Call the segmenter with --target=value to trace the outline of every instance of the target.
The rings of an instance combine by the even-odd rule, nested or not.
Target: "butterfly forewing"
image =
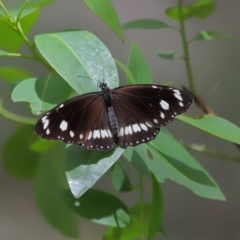
[[[111,132],[109,127],[108,118],[101,91],[100,93],[95,93],[85,94],[71,99],[59,105],[48,112],[37,122],[35,128],[35,132],[43,138],[51,140],[61,140],[67,143],[78,144],[87,149],[99,149],[106,150],[114,147],[115,144],[112,138]]]
[[[192,102],[192,97],[188,92],[173,88],[156,85],[132,85],[114,89],[112,92],[113,98],[113,104],[119,125],[119,146],[135,146],[141,143],[145,143],[155,138],[160,130],[160,127],[164,126],[171,122],[175,116],[184,112],[188,109]]]

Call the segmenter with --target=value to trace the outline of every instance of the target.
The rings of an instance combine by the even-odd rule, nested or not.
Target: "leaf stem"
[[[24,4],[22,6],[18,14],[16,22],[18,23],[21,15],[26,5],[28,4],[29,0],[26,0]]]
[[[12,121],[26,124],[33,125],[36,123],[36,119],[32,118],[24,117],[17,114],[11,112],[5,109],[2,105],[2,101],[0,98],[0,115],[1,115],[7,119],[11,120]]]
[[[145,240],[144,224],[144,195],[143,180],[143,175],[144,174],[140,173],[139,180],[139,185],[140,201],[140,210],[141,208],[140,212],[141,226],[142,224],[141,231],[142,234],[141,239],[144,240]]]
[[[189,86],[191,92],[196,95],[196,89],[194,80],[192,72],[192,68],[191,66],[189,53],[188,44],[186,37],[185,26],[182,11],[183,4],[183,0],[178,0],[179,17],[180,25],[180,33],[182,41],[183,49],[184,53],[184,57],[183,58],[185,62],[186,69],[188,78]]]
[[[240,157],[235,157],[237,156],[230,155],[220,152],[217,151],[213,149],[207,149],[205,146],[197,144],[182,144],[184,147],[190,150],[211,155],[217,157],[219,157],[225,159],[231,160],[236,162],[240,162]]]
[[[23,54],[19,53],[13,53],[5,52],[7,53],[2,56],[11,57],[17,57],[30,59],[35,60],[33,56]]]
[[[29,0],[26,0],[26,1],[21,8],[16,20],[12,19],[4,5],[1,0],[0,1],[0,5],[3,9],[5,13],[8,17],[5,21],[12,29],[14,31],[20,36],[33,54],[32,58],[31,56],[23,55],[25,54],[16,53],[16,55],[12,54],[10,55],[13,57],[23,57],[35,60],[39,62],[47,68],[51,72],[53,72],[53,69],[37,51],[35,48],[35,44],[30,42],[28,38],[25,34],[23,30],[21,25],[20,18],[21,14],[24,9],[24,7],[28,4]]]
[[[10,15],[7,9],[3,3],[2,0],[0,0],[0,6],[3,10],[6,16],[10,17]]]

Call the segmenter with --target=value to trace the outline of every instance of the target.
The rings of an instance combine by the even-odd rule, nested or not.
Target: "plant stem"
[[[1,115],[7,119],[11,120],[12,121],[26,124],[33,125],[36,123],[36,119],[32,118],[24,117],[17,114],[15,114],[9,111],[4,108],[3,108],[2,104],[2,100],[0,100],[0,115]]]
[[[19,12],[17,17],[17,21],[16,22],[18,23],[21,15],[26,5],[28,4],[29,0],[26,0],[24,4],[22,6]]]
[[[23,54],[19,53],[10,53],[8,52],[4,55],[2,56],[11,57],[17,57],[29,59],[35,60],[33,56]]]
[[[141,208],[140,212],[141,226],[142,224],[141,230],[142,234],[141,239],[144,240],[145,240],[144,222],[144,196],[143,181],[143,175],[144,174],[140,173],[139,185],[140,199],[140,208]]]
[[[2,0],[0,0],[0,6],[3,10],[5,14],[5,15],[9,17],[10,16],[7,9],[3,3]]]
[[[15,54],[17,55],[11,54],[12,57],[19,57],[19,56],[35,60],[40,62],[41,63],[51,72],[53,71],[52,67],[48,64],[42,56],[40,56],[40,55],[35,48],[35,44],[30,42],[28,38],[25,34],[22,28],[20,20],[21,14],[27,4],[28,4],[29,0],[26,0],[26,1],[21,8],[16,20],[12,19],[3,3],[2,2],[1,0],[0,1],[0,7],[1,7],[8,18],[9,19],[5,19],[5,23],[9,25],[8,26],[20,36],[33,54],[33,57],[22,54],[18,53]]]
[[[230,155],[220,152],[217,151],[212,149],[208,149],[204,146],[197,144],[182,144],[184,147],[190,150],[211,155],[217,157],[219,157],[225,159],[231,160],[236,162],[240,162],[240,158],[235,156]]]
[[[191,92],[196,95],[196,89],[193,77],[191,64],[190,61],[189,51],[188,47],[188,43],[186,37],[185,26],[182,11],[183,4],[183,0],[178,0],[179,17],[180,25],[180,33],[182,41],[183,49],[184,53],[184,57],[183,58],[185,62],[186,69],[188,78],[189,86]]]

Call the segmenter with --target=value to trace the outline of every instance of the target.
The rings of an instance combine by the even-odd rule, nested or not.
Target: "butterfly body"
[[[176,115],[183,113],[189,108],[193,100],[192,96],[188,92],[174,88],[159,85],[139,84],[120,87],[113,89],[109,89],[106,83],[100,83],[99,86],[100,91],[81,95],[63,102],[42,116],[36,124],[35,128],[35,132],[43,138],[51,140],[61,140],[67,143],[77,144],[87,149],[94,149],[107,150],[113,148],[117,145],[122,147],[133,146],[153,140],[159,132],[161,127],[166,125],[172,121]]]

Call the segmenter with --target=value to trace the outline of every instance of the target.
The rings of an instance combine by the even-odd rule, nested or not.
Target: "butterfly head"
[[[108,88],[107,83],[103,82],[104,83],[98,83],[98,88],[103,92],[107,92],[105,91],[109,90],[109,86]]]

